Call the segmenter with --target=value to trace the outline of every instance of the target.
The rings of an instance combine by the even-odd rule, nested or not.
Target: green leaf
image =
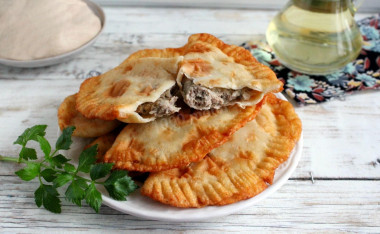
[[[26,129],[18,138],[14,143],[14,144],[18,144],[24,146],[26,145],[29,140],[32,140],[37,141],[37,136],[45,136],[45,131],[47,127],[47,125],[36,125],[34,126]]]
[[[54,213],[61,213],[61,207],[60,200],[58,197],[58,193],[56,189],[50,185],[47,185],[41,184],[39,188],[35,191],[34,196],[35,194],[35,202],[38,207],[44,206],[44,208]]]
[[[44,154],[46,158],[49,158],[51,152],[51,148],[50,144],[45,138],[41,136],[37,136],[37,139],[40,145],[40,147]]]
[[[64,185],[73,179],[72,175],[65,173],[64,173],[57,175],[58,176],[54,179],[53,183],[54,187],[58,188],[59,187],[60,187]]]
[[[116,200],[120,200],[122,201],[126,200],[125,196],[127,196],[138,188],[138,187],[130,177],[128,176],[126,171],[119,170],[115,170],[105,182],[104,185],[110,196]]]
[[[86,173],[90,172],[90,166],[96,162],[97,149],[97,145],[94,145],[86,149],[80,154],[78,167],[78,171],[81,171]]]
[[[57,191],[53,186],[49,185],[42,185],[44,190],[43,197],[43,204],[44,208],[54,213],[61,213],[61,206],[60,202],[61,202],[57,195],[59,195]]]
[[[65,193],[67,200],[68,200],[75,204],[79,206],[81,206],[81,202],[85,196],[85,191],[78,182],[77,180],[74,180],[68,187]]]
[[[50,195],[54,196],[58,196],[59,194],[56,189],[56,188],[50,185],[45,185],[44,183],[44,188]]]
[[[47,182],[51,182],[56,178],[55,173],[56,175],[56,171],[52,169],[48,169],[50,168],[46,169],[45,168],[42,172],[41,170],[41,175]]]
[[[101,163],[93,165],[92,165],[90,169],[90,176],[92,180],[97,180],[97,179],[105,177],[108,173],[109,174],[114,164],[115,163]]]
[[[62,168],[62,165],[71,160],[69,159],[68,159],[62,155],[60,154],[58,155],[53,157],[50,162],[51,166],[54,167]]]
[[[104,183],[104,185],[110,185],[116,182],[118,179],[123,178],[123,177],[128,175],[128,172],[123,170],[114,170],[108,178]]]
[[[24,159],[26,160],[30,159],[34,160],[37,159],[37,155],[36,150],[31,148],[25,147],[23,147],[19,154],[19,157]]]
[[[15,172],[15,174],[19,176],[22,180],[27,181],[29,181],[33,179],[38,176],[40,168],[40,164],[38,163],[28,163],[27,166],[20,170]]]
[[[73,126],[71,126],[64,129],[61,135],[58,139],[56,143],[56,150],[66,150],[70,149],[70,147],[72,143],[72,134],[75,129],[75,127]]]
[[[76,182],[82,189],[86,190],[88,187],[87,181],[83,178],[82,177],[78,177],[76,178]]]
[[[86,203],[91,207],[98,213],[99,211],[99,209],[102,203],[102,198],[101,194],[96,188],[94,183],[91,183],[85,192],[86,192],[85,199]]]
[[[35,202],[38,207],[41,207],[43,201],[44,191],[43,185],[39,185],[41,186],[36,190],[34,194],[35,196]]]
[[[75,172],[76,171],[75,166],[69,163],[65,163],[64,168],[65,171],[68,172]]]

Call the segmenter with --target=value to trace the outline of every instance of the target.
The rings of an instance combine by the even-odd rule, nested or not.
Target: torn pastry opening
[[[199,110],[218,109],[225,106],[233,105],[239,102],[249,101],[250,100],[261,95],[261,92],[248,88],[238,89],[238,90],[223,88],[209,88],[199,85],[195,84],[191,79],[189,79],[184,75],[182,82],[182,88],[181,92],[183,99],[186,104],[192,108]]]
[[[175,86],[174,87],[166,91],[154,102],[149,102],[139,105],[136,111],[139,114],[144,117],[162,117],[174,114],[180,110],[180,108],[175,105],[176,102],[178,98],[175,94],[176,93],[177,93],[178,88],[179,87]]]

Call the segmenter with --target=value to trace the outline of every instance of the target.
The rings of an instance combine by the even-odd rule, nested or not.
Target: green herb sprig
[[[68,150],[73,142],[72,139],[72,134],[76,127],[68,127],[64,129],[61,135],[56,142],[54,151],[45,137],[47,125],[37,125],[25,130],[14,143],[23,146],[18,157],[10,157],[0,156],[0,161],[8,161],[26,164],[24,168],[14,173],[26,182],[38,178],[40,185],[35,192],[35,202],[38,207],[42,206],[46,209],[54,213],[61,213],[61,202],[57,188],[68,185],[64,195],[67,200],[81,207],[83,200],[98,213],[100,207],[102,203],[102,196],[95,185],[103,185],[113,199],[123,201],[131,193],[136,190],[138,186],[134,182],[128,175],[127,171],[119,170],[112,171],[113,163],[96,163],[97,145],[92,146],[86,149],[80,154],[78,166],[69,163],[70,159],[58,153],[61,150]],[[29,141],[37,141],[44,155],[42,160],[36,161],[38,157],[35,149],[26,147]],[[82,177],[77,173],[89,173],[89,179]]]

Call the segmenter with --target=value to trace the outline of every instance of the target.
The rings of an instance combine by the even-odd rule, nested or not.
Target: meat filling
[[[211,89],[194,84],[190,79],[184,79],[182,93],[183,98],[185,103],[192,108],[199,110],[214,109],[218,109],[224,106],[232,105],[239,101],[249,100],[251,96],[251,90],[247,88],[244,88],[240,90],[236,90],[220,88],[213,88]]]
[[[150,102],[139,105],[136,111],[138,113],[143,116],[150,116],[161,117],[165,116],[170,115],[179,111],[181,109],[175,106],[175,102],[177,101],[178,97],[172,95],[171,90],[167,90],[166,92],[161,95],[159,99],[154,102]]]

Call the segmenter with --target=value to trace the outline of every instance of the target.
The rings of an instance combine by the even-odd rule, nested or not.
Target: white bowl
[[[67,61],[71,59],[80,53],[93,44],[98,37],[102,32],[105,26],[105,16],[104,12],[101,7],[94,3],[88,0],[83,0],[101,21],[101,28],[97,35],[89,41],[78,48],[69,52],[55,56],[41,59],[21,61],[22,60],[16,60],[4,59],[0,58],[0,64],[16,67],[22,67],[26,68],[47,66],[60,63]]]

